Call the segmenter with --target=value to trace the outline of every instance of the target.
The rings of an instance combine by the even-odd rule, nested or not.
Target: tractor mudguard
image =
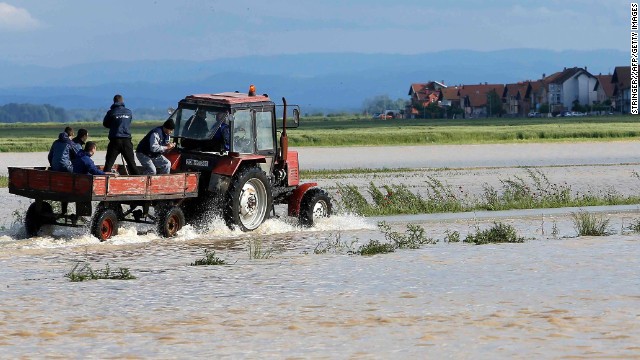
[[[209,191],[216,194],[223,194],[228,190],[232,177],[238,170],[243,163],[253,164],[266,162],[265,157],[260,155],[240,155],[242,156],[226,157],[221,158],[214,166],[211,171],[211,175],[208,187]]]
[[[297,187],[289,197],[288,206],[288,215],[293,217],[297,217],[300,212],[300,205],[304,196],[308,190],[312,188],[317,186],[317,183],[313,182],[309,183],[305,183]]]
[[[243,162],[260,163],[265,163],[266,161],[264,156],[260,155],[243,155],[236,157],[237,156],[229,157],[222,157],[217,162],[212,169],[212,175],[216,174],[229,176],[233,176],[237,171],[240,166]]]
[[[176,150],[178,149],[174,149],[163,155],[170,161],[171,165],[170,170],[175,172],[180,170],[180,164],[181,154]]]

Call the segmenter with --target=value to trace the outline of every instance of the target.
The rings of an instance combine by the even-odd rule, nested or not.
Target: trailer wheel
[[[164,237],[171,237],[175,236],[180,229],[185,225],[185,217],[184,213],[180,207],[172,206],[167,208],[160,211],[158,218],[157,225],[157,229],[159,234]]]
[[[233,178],[227,194],[227,199],[224,214],[225,221],[230,228],[238,227],[243,231],[252,231],[259,227],[267,217],[272,205],[272,195],[268,180],[264,171],[257,167],[248,167],[239,171]]]
[[[37,210],[36,201],[29,206],[29,207],[26,213],[24,221],[25,229],[28,237],[36,236],[42,225],[48,224],[53,215],[53,210],[51,204],[46,202],[42,202],[40,211]]]
[[[118,231],[118,219],[116,211],[108,208],[99,208],[96,212],[93,219],[91,232],[95,236],[101,241],[105,241],[113,236],[117,235]]]
[[[319,218],[325,218],[330,216],[332,212],[332,206],[330,198],[325,190],[315,188],[317,189],[312,189],[305,193],[301,202],[299,216],[299,221],[301,225],[309,227],[313,226]]]

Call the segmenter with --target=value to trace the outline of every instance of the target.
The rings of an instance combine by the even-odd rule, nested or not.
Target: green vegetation
[[[504,224],[500,222],[494,222],[494,224],[491,228],[483,230],[476,228],[476,232],[468,234],[462,242],[471,243],[478,245],[493,243],[523,243],[525,239],[522,237],[518,236],[516,230],[510,225]]]
[[[197,266],[216,265],[226,265],[226,261],[217,257],[214,250],[209,251],[208,249],[204,249],[205,257],[200,259],[198,259],[194,262],[189,265],[193,266]]]
[[[128,268],[119,268],[115,271],[111,271],[109,264],[106,264],[105,269],[99,270],[93,270],[90,264],[84,261],[75,263],[75,265],[65,276],[72,282],[78,282],[90,280],[108,279],[111,280],[131,280],[137,278],[131,274]]]
[[[586,212],[587,211],[580,211],[576,213],[572,213],[572,219],[576,230],[579,236],[605,236],[611,233],[608,229],[609,224],[610,220],[603,217],[603,215],[598,215]]]
[[[88,129],[90,140],[96,142],[99,150],[106,150],[108,142],[108,129],[104,128],[101,122],[79,122],[77,123],[52,123],[30,124],[19,123],[13,124],[0,124],[0,152],[23,152],[48,151],[53,141],[57,139],[59,133],[63,131],[65,126],[69,125],[73,127],[76,131],[81,128]],[[139,121],[133,123],[131,128],[134,144],[137,144],[150,129],[163,123],[160,121]]]
[[[268,259],[272,257],[275,251],[276,250],[272,248],[266,249],[263,246],[262,239],[258,238],[249,240],[248,252],[249,250],[249,259]]]
[[[371,204],[355,185],[337,184],[339,205],[344,211],[366,216],[376,216],[398,214],[412,214],[446,212],[458,212],[482,210],[496,210],[569,207],[634,204],[640,202],[640,196],[623,196],[611,189],[595,193],[586,193],[574,192],[568,184],[552,184],[541,170],[526,168],[526,177],[517,176],[501,180],[502,187],[498,190],[487,184],[483,184],[484,192],[478,197],[471,197],[464,193],[463,189],[454,189],[431,176],[427,177],[427,193],[423,195],[414,193],[405,185],[384,185],[380,187],[371,182],[367,190],[372,202]]]
[[[393,244],[395,248],[402,249],[417,249],[426,244],[435,244],[439,241],[432,238],[426,238],[424,228],[418,225],[408,223],[406,232],[404,234],[392,231],[390,226],[385,221],[377,223],[379,230],[385,235],[385,239]]]
[[[0,122],[5,123],[25,122],[30,123],[56,121],[60,122],[67,121],[69,118],[64,108],[55,107],[47,104],[43,105],[10,103],[5,105],[0,106]]]
[[[301,119],[301,126],[288,132],[290,146],[355,146],[446,144],[503,143],[524,142],[606,140],[622,140],[637,139],[640,135],[636,119],[631,116],[615,116],[560,118],[502,118],[468,119],[398,119],[384,120],[365,118],[361,116],[349,115],[345,116],[312,116]],[[13,123],[0,125],[0,152],[14,152],[47,151],[67,123],[41,123],[35,124]],[[69,124],[76,129],[83,127],[88,129],[91,140],[97,142],[99,149],[106,150],[108,132],[100,122],[78,122]],[[156,121],[134,121],[131,129],[135,145],[150,129],[161,124],[163,120]]]
[[[394,252],[396,248],[394,244],[388,243],[384,243],[377,240],[371,240],[366,244],[360,246],[356,253],[363,256],[369,256],[379,254]]]
[[[634,219],[630,225],[628,229],[636,233],[640,233],[640,219]]]

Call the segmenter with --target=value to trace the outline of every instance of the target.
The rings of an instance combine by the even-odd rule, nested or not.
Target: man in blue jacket
[[[175,128],[175,124],[172,119],[168,119],[164,124],[153,129],[141,140],[136,149],[136,155],[144,169],[144,175],[166,174],[170,173],[171,163],[163,154],[165,152],[174,148],[175,144],[170,141],[170,136],[173,132]]]
[[[88,141],[85,145],[84,150],[80,150],[73,160],[73,172],[79,174],[102,175],[117,175],[117,173],[105,172],[97,168],[95,164],[91,158],[94,155],[97,148],[96,143],[92,141]]]
[[[103,120],[103,126],[109,129],[109,142],[106,155],[104,167],[105,171],[110,171],[117,158],[118,155],[122,154],[129,168],[129,174],[134,175],[140,174],[137,169],[133,152],[133,145],[131,139],[130,127],[132,120],[132,112],[125,107],[122,96],[118,94],[113,97],[113,104],[110,109],[106,114]]]
[[[53,142],[48,155],[48,160],[52,171],[73,172],[71,160],[76,154],[78,150],[74,145],[70,138],[74,133],[72,127],[66,127],[64,132],[60,132],[58,139]]]

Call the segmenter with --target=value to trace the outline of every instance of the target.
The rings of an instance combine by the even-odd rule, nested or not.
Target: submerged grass
[[[493,211],[515,209],[548,208],[635,204],[640,202],[640,196],[623,196],[612,188],[586,193],[574,192],[568,183],[557,184],[550,182],[546,175],[538,169],[525,168],[525,176],[516,176],[500,180],[501,187],[497,188],[485,183],[481,195],[471,198],[460,189],[456,190],[432,176],[426,178],[427,189],[425,195],[414,193],[405,185],[383,185],[378,187],[371,181],[366,191],[372,202],[354,185],[337,184],[337,197],[340,207],[345,211],[365,216],[379,216],[397,214],[409,214],[487,210]]]
[[[203,258],[199,259],[189,265],[193,266],[197,266],[218,265],[225,265],[227,264],[225,260],[218,257],[216,255],[214,250],[208,251],[210,250],[206,249],[204,251],[205,255]]]
[[[74,266],[65,276],[72,282],[80,282],[90,280],[98,280],[102,279],[115,280],[131,280],[137,278],[131,274],[129,268],[121,268],[121,267],[114,271],[112,271],[108,263],[105,265],[105,269],[94,270],[88,262],[84,261],[79,261]]]
[[[600,214],[599,215],[582,211],[572,213],[572,219],[576,230],[579,236],[606,236],[612,233],[608,230],[610,219],[606,218]]]
[[[250,239],[248,249],[250,259],[268,259],[272,257],[276,249],[270,248],[264,248],[262,239],[258,238],[254,239]]]
[[[478,245],[494,243],[522,243],[525,241],[524,237],[518,236],[515,228],[510,225],[499,222],[494,222],[492,228],[481,230],[477,227],[475,233],[468,234],[463,241],[466,243],[472,243]]]

